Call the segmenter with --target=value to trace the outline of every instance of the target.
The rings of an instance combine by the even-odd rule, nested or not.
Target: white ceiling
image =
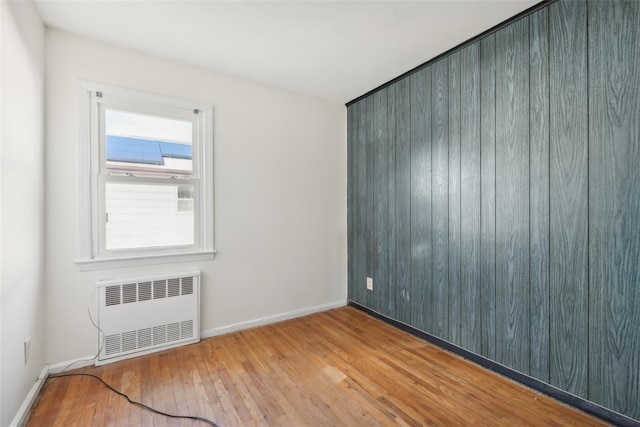
[[[176,0],[170,1],[138,0],[134,1],[64,0],[42,0],[34,2],[44,22],[49,26],[87,37],[129,47],[144,52],[204,67],[216,71],[302,94],[310,95],[344,103],[363,94],[539,2],[538,0],[392,1],[267,1],[218,1],[210,0],[190,1]]]

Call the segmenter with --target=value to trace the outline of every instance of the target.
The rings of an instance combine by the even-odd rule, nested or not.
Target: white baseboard
[[[87,356],[82,358],[81,358],[49,365],[49,374],[53,375],[60,373],[67,368],[71,370],[82,368],[90,366],[94,366],[96,358],[95,356]]]
[[[275,315],[238,323],[216,328],[201,331],[201,338],[208,338],[260,326],[304,316],[315,313],[346,306],[347,302],[346,300],[342,300],[329,303]]]
[[[20,427],[26,423],[29,413],[39,394],[39,393],[43,386],[45,381],[49,374],[49,366],[45,364],[45,366],[36,380],[26,397],[9,427]]]

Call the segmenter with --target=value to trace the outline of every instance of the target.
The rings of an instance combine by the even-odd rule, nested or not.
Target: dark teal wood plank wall
[[[348,106],[348,209],[349,299],[409,325],[635,419],[640,417],[640,200],[640,2],[611,0],[592,2],[560,0]],[[366,290],[366,277],[374,278],[374,290]]]

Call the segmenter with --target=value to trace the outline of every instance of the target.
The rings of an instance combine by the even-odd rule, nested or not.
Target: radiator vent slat
[[[179,296],[180,294],[180,278],[176,278],[172,279],[168,279],[168,297],[172,297]]]
[[[147,329],[138,330],[138,338],[137,347],[138,349],[148,347],[152,345],[151,330],[151,328],[145,328]]]
[[[117,285],[115,286],[110,286],[106,287],[105,291],[106,293],[106,304],[107,306],[116,305],[120,304],[120,296],[121,286]]]
[[[98,324],[101,330],[100,340],[104,334],[104,342],[100,343],[101,350],[96,364],[98,365],[138,355],[199,341],[199,272],[193,272],[188,274],[159,277],[147,277],[140,280],[131,279],[119,281],[111,280],[97,283],[99,302]]]
[[[164,344],[167,342],[166,329],[166,325],[160,325],[162,326],[157,326],[153,327],[153,344],[155,345]]]
[[[116,354],[121,352],[120,339],[120,334],[115,334],[117,335],[111,335],[106,337],[105,340],[105,351],[107,355],[109,355]]]
[[[178,322],[167,325],[167,341],[170,342],[180,340],[180,323],[179,324]]]
[[[181,322],[181,339],[193,338],[193,321],[191,320],[187,320],[189,321],[185,321]]]
[[[122,334],[122,351],[125,352],[134,350],[137,348],[136,331],[129,331]]]
[[[152,294],[151,282],[142,282],[138,284],[138,301],[146,301],[151,300]]]
[[[185,277],[181,279],[182,285],[182,295],[189,295],[193,294],[193,277]]]
[[[166,280],[162,280],[160,281],[154,281],[153,284],[153,298],[155,299],[166,298]]]
[[[122,302],[125,303],[132,303],[137,302],[137,286],[134,282],[130,284],[126,284],[122,286],[123,288],[122,296],[123,294]]]

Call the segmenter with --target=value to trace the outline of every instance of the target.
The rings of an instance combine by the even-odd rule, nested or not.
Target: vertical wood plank
[[[448,99],[449,92],[448,77],[448,59],[443,59],[433,65],[432,74],[432,187],[432,233],[433,257],[432,284],[433,288],[432,297],[429,306],[433,314],[431,332],[436,336],[445,338],[449,336],[448,310],[449,306],[448,295],[449,291],[448,280],[448,242],[449,234],[448,177],[449,173],[448,152],[448,139],[449,131],[448,114],[449,110]]]
[[[589,399],[640,421],[640,293],[640,70],[640,3],[635,1],[613,1],[588,3],[589,77],[589,216],[590,277],[589,290],[590,337],[589,368]]]
[[[374,142],[374,99],[370,96],[365,99],[366,112],[365,115],[365,155],[363,159],[366,163],[366,186],[365,211],[364,215],[365,221],[365,269],[364,273],[365,277],[365,281],[359,285],[363,288],[363,295],[366,307],[373,307],[373,292],[366,289],[366,277],[373,277],[374,267],[375,244],[374,235],[374,208],[375,204],[374,183],[374,153],[375,149]]]
[[[587,121],[586,2],[561,2],[549,6],[550,39],[549,73],[550,95],[550,299],[551,303],[550,320],[550,383],[583,398],[587,395],[588,316],[587,261],[588,254],[587,225],[587,170],[588,128]]]
[[[360,100],[355,106],[356,119],[355,142],[355,149],[354,156],[356,160],[355,162],[354,193],[355,198],[354,217],[355,230],[354,255],[354,280],[353,284],[354,300],[366,305],[365,283],[366,273],[366,225],[367,217],[366,207],[367,203],[366,184],[367,173],[366,169],[367,165],[366,160],[366,128],[367,122],[366,118],[367,112],[365,100]]]
[[[481,316],[480,295],[480,212],[481,205],[480,182],[480,50],[479,43],[475,43],[461,50],[461,78],[460,159],[461,167],[460,192],[461,203],[460,210],[461,244],[460,261],[461,268],[460,275],[460,346],[472,351],[481,352],[480,320]]]
[[[460,176],[460,98],[461,94],[460,89],[460,51],[449,56],[449,154],[449,239],[448,258],[449,280],[449,333],[447,339],[455,344],[460,344],[460,311],[461,307],[460,300],[460,231],[460,193],[461,189]]]
[[[411,311],[410,304],[412,296],[410,292],[411,233],[410,200],[411,192],[410,188],[411,182],[410,170],[411,166],[410,138],[411,98],[409,79],[404,79],[396,83],[396,187],[395,191],[396,201],[395,209],[396,247],[396,315],[399,320],[406,323],[410,323],[411,317]]]
[[[481,88],[481,103],[480,107],[481,121],[481,251],[480,259],[481,277],[480,291],[481,308],[481,349],[480,354],[495,359],[496,339],[495,334],[496,286],[495,281],[496,243],[496,188],[495,176],[496,170],[495,155],[496,122],[495,79],[495,33],[482,39],[480,43]]]
[[[387,140],[388,159],[387,157],[388,183],[387,191],[388,197],[388,223],[387,236],[389,244],[388,264],[389,268],[387,278],[389,285],[387,297],[386,311],[394,318],[397,318],[396,303],[396,273],[397,269],[396,258],[397,237],[396,228],[396,85],[391,85],[385,89],[387,93],[388,135]]]
[[[364,223],[362,219],[362,208],[364,192],[361,186],[363,182],[364,168],[364,163],[361,159],[362,153],[361,130],[363,126],[361,117],[362,113],[362,103],[359,102],[352,105],[353,111],[354,128],[353,133],[353,153],[354,163],[352,164],[353,170],[352,176],[353,180],[353,250],[351,264],[352,273],[351,292],[351,298],[357,302],[364,303],[361,298],[361,291],[358,285],[362,277],[363,244],[363,235],[362,231]]]
[[[355,297],[354,293],[355,289],[355,272],[354,268],[355,256],[355,213],[355,162],[356,157],[355,142],[356,116],[356,108],[354,104],[347,108],[347,184],[347,220],[348,224],[347,228],[348,256],[348,299],[353,300]]]
[[[390,285],[388,278],[389,264],[389,241],[387,237],[388,223],[388,168],[387,164],[388,152],[388,138],[387,89],[376,92],[373,96],[374,150],[374,157],[373,196],[375,201],[374,208],[374,266],[372,272],[374,281],[372,309],[387,315],[385,308]]]
[[[530,336],[529,331],[529,142],[528,19],[524,18],[497,32],[496,39],[496,203],[496,328],[497,332],[496,349],[497,361],[525,373],[529,373]]]
[[[542,9],[529,17],[530,27],[530,191],[530,291],[531,307],[530,311],[531,339],[531,375],[536,378],[548,382],[549,378],[549,212],[549,108],[548,57],[549,53],[548,36],[548,9]]]
[[[431,68],[426,68],[410,76],[411,100],[411,178],[410,186],[411,232],[411,272],[410,276],[411,316],[411,325],[425,331],[431,323],[431,314],[427,309],[427,302],[432,299],[431,271],[432,267],[432,256],[430,235],[431,231],[431,143],[430,139],[431,129]]]

